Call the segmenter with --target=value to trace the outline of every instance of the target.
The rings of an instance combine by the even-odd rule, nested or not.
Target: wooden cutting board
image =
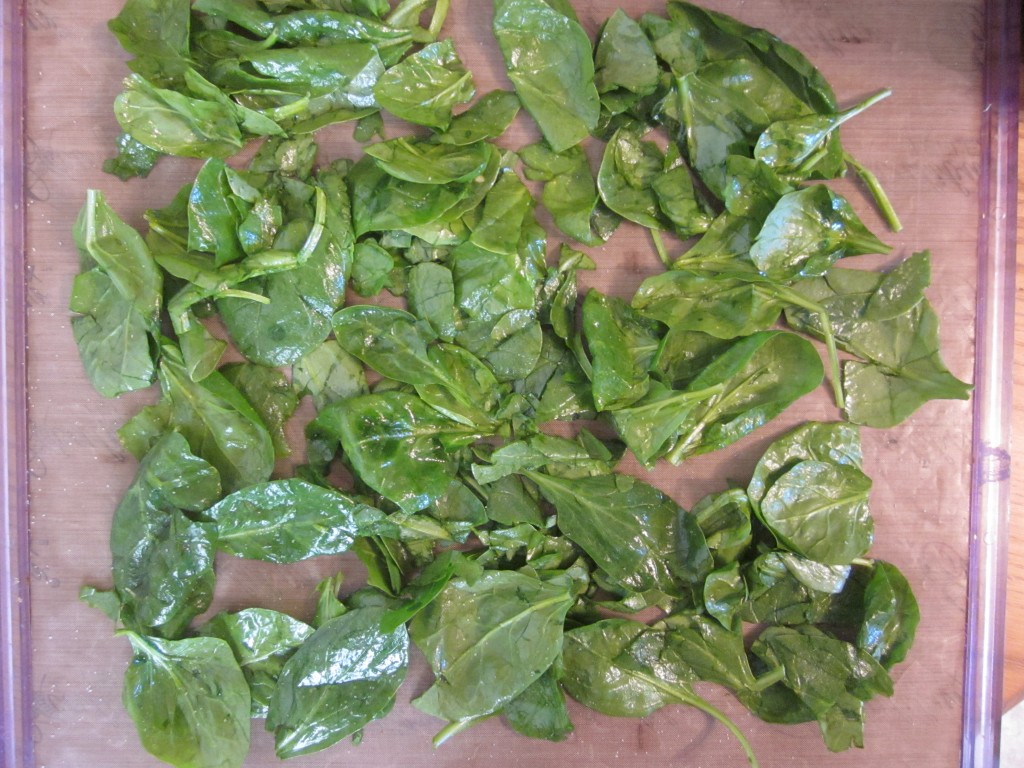
[[[126,71],[122,54],[104,24],[120,8],[118,0],[28,0],[27,7],[28,338],[30,417],[33,720],[37,766],[61,768],[89,765],[140,768],[157,764],[141,748],[120,702],[121,675],[129,656],[127,642],[113,637],[110,621],[76,601],[79,586],[111,583],[107,538],[111,513],[134,471],[114,432],[152,393],[107,402],[90,390],[76,355],[66,307],[78,260],[69,232],[87,187],[100,187],[124,218],[138,226],[145,208],[162,205],[195,173],[196,162],[164,160],[149,179],[122,183],[99,171],[118,131],[109,108]],[[771,30],[806,52],[831,81],[843,106],[855,103],[881,87],[892,87],[895,96],[849,124],[843,135],[850,151],[878,174],[903,218],[905,230],[888,234],[863,189],[849,182],[838,185],[873,229],[895,247],[891,260],[861,259],[863,265],[886,263],[929,247],[934,261],[932,300],[941,318],[945,360],[965,380],[973,374],[982,68],[982,0],[860,0],[855,3],[815,0],[707,0],[709,6]],[[876,479],[872,502],[878,529],[874,554],[900,565],[917,591],[923,616],[914,652],[895,672],[896,694],[868,705],[867,749],[832,756],[823,748],[815,724],[784,728],[757,723],[726,695],[709,694],[747,731],[764,766],[923,766],[949,768],[959,764],[965,627],[971,409],[967,402],[931,403],[897,430],[864,432],[866,470]],[[576,734],[560,745],[524,741],[495,719],[434,751],[429,738],[439,725],[407,705],[428,683],[421,663],[405,685],[392,716],[367,728],[363,742],[294,761],[293,765],[546,766],[679,765],[740,765],[743,757],[727,733],[696,712],[670,707],[643,721],[613,720],[575,707]],[[217,607],[236,608],[253,603],[309,616],[315,582],[343,566],[355,586],[361,571],[351,560],[324,559],[287,568],[221,561]],[[825,388],[731,451],[649,476],[686,506],[731,478],[745,478],[768,441],[799,421],[839,417]],[[448,32],[476,77],[478,93],[508,84],[490,30],[490,4],[484,0],[453,0]],[[644,233],[629,229],[593,255],[601,267],[592,284],[625,296],[659,264]],[[257,722],[248,766],[276,766],[271,739]],[[575,3],[590,34],[617,5],[605,0]],[[328,160],[353,150],[343,126],[323,142]],[[524,117],[510,137],[514,144],[532,140],[537,133]],[[630,14],[664,9],[661,1],[624,2]]]

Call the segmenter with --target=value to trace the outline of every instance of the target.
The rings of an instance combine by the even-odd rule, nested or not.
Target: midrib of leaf
[[[744,386],[763,375],[764,367],[762,366],[752,374],[738,383],[727,392],[723,393],[717,401],[712,397],[706,413],[686,435],[682,436],[667,456],[670,462],[677,463],[682,459],[684,453],[698,441],[706,428],[738,394]],[[724,390],[725,383],[718,385]]]
[[[701,697],[695,694],[689,686],[681,687],[671,686],[656,677],[631,669],[620,667],[621,671],[627,675],[647,684],[679,703],[693,707],[708,714],[727,728],[740,744],[752,768],[759,768],[759,764],[750,744],[741,730],[728,716]]]
[[[815,505],[811,509],[804,513],[773,518],[780,521],[784,520],[805,519],[814,516],[820,515],[844,505],[857,504],[866,499],[868,492],[862,492],[841,497],[828,502]],[[785,509],[793,509],[788,504]]]

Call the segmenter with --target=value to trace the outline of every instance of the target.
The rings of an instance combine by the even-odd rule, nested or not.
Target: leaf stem
[[[817,315],[821,324],[823,340],[826,346],[831,372],[833,395],[838,408],[844,408],[845,399],[842,387],[841,368],[833,330],[827,310],[821,305],[806,298],[786,286],[772,286],[771,290],[781,299],[793,305],[804,309]]]
[[[672,260],[668,253],[664,240],[659,230],[651,228],[649,229],[655,249],[666,268],[672,268]]]
[[[437,0],[434,12],[429,25],[428,30],[432,38],[436,40],[441,30],[449,10],[450,4],[450,0]]]
[[[896,233],[902,230],[902,224],[891,202],[875,174],[857,161],[848,153],[844,151],[844,158],[854,169],[862,181],[868,188],[891,230]]]
[[[444,744],[447,740],[483,721],[490,718],[493,714],[491,714],[450,722],[435,735],[432,740],[433,747],[437,748]]]
[[[759,768],[759,763],[750,743],[737,724],[723,712],[699,696],[693,695],[692,698],[688,696],[679,696],[680,701],[690,705],[706,713],[725,726],[738,742],[743,750],[746,756],[751,768]]]

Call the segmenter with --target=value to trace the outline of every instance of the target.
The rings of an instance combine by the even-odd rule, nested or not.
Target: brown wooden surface
[[[164,205],[196,166],[176,160],[162,163],[148,180],[122,184],[98,171],[118,131],[109,109],[126,69],[104,22],[120,8],[120,0],[28,0],[27,125],[31,518],[33,718],[37,766],[75,768],[85,765],[145,768],[158,764],[143,752],[120,702],[121,678],[129,653],[107,618],[77,602],[81,584],[110,585],[109,518],[136,468],[118,444],[115,431],[153,392],[107,402],[92,392],[82,373],[69,329],[67,299],[78,262],[69,232],[87,187],[99,187],[127,221],[139,225],[145,208]],[[862,189],[850,182],[839,186],[868,224],[894,246],[893,258],[858,260],[861,265],[887,263],[927,247],[934,253],[932,300],[942,321],[945,358],[956,376],[971,378],[977,254],[983,0],[862,0],[851,4],[816,0],[706,0],[706,4],[770,29],[807,52],[831,80],[842,103],[851,105],[879,87],[892,86],[895,96],[851,123],[844,133],[847,148],[880,176],[903,217],[905,230],[887,234]],[[877,535],[873,555],[896,562],[917,590],[923,616],[911,658],[896,669],[896,693],[868,705],[867,748],[836,755],[826,752],[814,724],[786,728],[755,723],[729,696],[711,695],[748,732],[765,768],[882,766],[948,768],[959,765],[965,626],[971,403],[938,401],[895,430],[864,430],[866,468],[875,480],[872,503]],[[514,738],[497,717],[433,751],[429,738],[441,725],[408,705],[428,684],[423,663],[417,661],[390,717],[367,728],[362,746],[345,745],[291,763],[297,768],[332,765],[507,766],[740,765],[743,759],[730,736],[696,712],[670,707],[643,721],[608,718],[572,708],[578,732],[560,746]],[[730,450],[648,477],[688,507],[706,492],[746,476],[770,439],[802,420],[838,418],[825,387],[775,423]],[[336,559],[321,559],[284,568],[220,560],[216,607],[236,609],[253,603],[309,617],[315,581],[342,567]],[[454,0],[448,32],[476,76],[478,92],[508,85],[489,30],[489,2]],[[644,234],[627,228],[594,256],[602,268],[592,279],[609,292],[627,296],[659,264]],[[270,738],[257,723],[248,767],[277,766]],[[591,35],[619,1],[574,2]],[[353,152],[339,128],[324,147],[328,160]],[[663,0],[622,2],[633,14],[665,8]],[[524,117],[511,141],[531,140],[537,135]],[[346,585],[358,584],[358,565]]]
[[[1024,464],[1024,351],[1024,261],[1018,252],[1016,284],[1016,327],[1013,371],[1014,375],[1013,436],[1011,482],[1011,508],[1008,565],[1006,631],[1003,691],[1004,708],[1008,709],[1024,700]],[[1024,241],[1024,173],[1018,180],[1018,212],[1017,243]]]

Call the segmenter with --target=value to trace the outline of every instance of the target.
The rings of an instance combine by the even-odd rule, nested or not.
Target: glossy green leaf
[[[213,561],[213,532],[208,525],[191,522],[180,510],[198,511],[208,506],[220,495],[220,477],[211,465],[192,454],[182,436],[172,431],[159,440],[142,461],[134,479],[114,513],[110,536],[114,587],[121,602],[126,625],[149,634],[172,638],[180,636],[194,617],[206,610],[212,598],[214,582]]]
[[[574,730],[559,682],[550,668],[521,693],[510,701],[503,710],[506,721],[516,732],[524,736],[558,742],[565,740]]]
[[[220,372],[242,395],[251,404],[270,435],[275,447],[275,455],[279,458],[290,455],[290,449],[285,432],[285,426],[298,407],[298,398],[295,389],[282,372],[276,369],[253,364],[233,363],[223,367]]]
[[[678,429],[678,438],[668,450],[667,458],[676,464],[687,456],[716,450],[732,443],[768,422],[797,400],[819,386],[824,378],[820,356],[811,343],[795,335],[777,332],[763,332],[741,339],[718,357],[693,380],[685,391],[694,393],[715,388],[721,389],[689,411]]]
[[[471,582],[461,579],[453,580],[428,607],[415,618],[411,627],[412,639],[425,655],[436,675],[434,685],[413,702],[422,711],[452,722],[495,712],[521,693],[544,673],[561,652],[563,620],[574,599],[565,589],[522,574],[509,571],[490,571]]]
[[[347,352],[334,339],[330,339],[308,353],[295,363],[292,370],[292,380],[294,388],[302,394],[312,397],[316,410],[320,411],[330,403],[360,394],[365,394],[369,391],[364,368],[358,360]]]
[[[257,413],[239,392],[220,374],[214,373],[198,383],[191,380],[179,360],[175,360],[173,348],[165,347],[160,367],[160,382],[169,411],[168,422],[184,436],[195,453],[218,469],[225,492],[232,492],[252,483],[265,481],[273,470],[274,460],[273,442]]]
[[[201,635],[219,638],[228,644],[245,677],[250,691],[252,718],[265,718],[280,673],[286,661],[313,632],[313,628],[283,613],[263,608],[249,608],[233,613],[221,612],[197,629]]]
[[[494,90],[484,95],[468,109],[454,117],[447,130],[434,138],[438,143],[465,146],[491,139],[497,138],[503,134],[515,118],[520,108],[519,98],[513,93],[501,90]]]
[[[126,632],[134,653],[125,675],[123,695],[124,704],[135,723],[143,746],[155,757],[179,768],[239,768],[245,760],[249,747],[250,696],[248,685],[227,643],[217,638],[203,637],[172,641]]]
[[[308,754],[321,750],[356,732],[366,724],[387,714],[393,705],[397,691],[404,680],[408,663],[408,637],[404,625],[389,633],[382,632],[379,625],[383,612],[375,607],[351,610],[321,626],[286,663],[280,674],[277,687],[270,702],[267,727],[274,732],[277,755],[282,758]]]
[[[876,561],[864,595],[864,618],[857,635],[857,646],[868,652],[888,670],[904,660],[913,642],[920,619],[920,611],[917,601],[907,580],[894,565],[880,561]]]
[[[760,502],[760,517],[769,529],[790,549],[813,560],[830,565],[845,565],[867,553],[873,539],[873,526],[867,503],[871,480],[856,467],[809,460],[797,464],[786,472],[771,485]]]
[[[341,442],[346,458],[365,483],[408,512],[420,511],[444,494],[455,475],[457,463],[449,450],[473,441],[477,436],[472,429],[447,419],[418,398],[399,392],[387,392],[353,397],[330,405],[321,412],[314,424]]]
[[[450,40],[430,44],[387,71],[378,81],[374,92],[380,106],[401,119],[441,130],[447,129],[452,119],[452,110],[456,105],[471,100],[475,92],[472,76],[463,66]]]
[[[878,240],[863,224],[845,199],[822,185],[814,185],[783,196],[769,215],[750,251],[750,256],[761,272],[771,279],[780,280],[823,275],[839,258],[868,253],[887,253],[891,248]]]
[[[294,478],[250,486],[232,494],[204,512],[204,516],[217,525],[217,548],[235,556],[272,562],[294,562],[320,555],[337,554],[347,551],[357,537],[389,531],[397,536],[397,528],[385,525],[384,515],[379,510],[354,501],[342,494]]]
[[[565,14],[542,0],[494,0],[493,30],[505,60],[509,77],[523,106],[535,120],[549,145],[557,153],[577,144],[592,132],[598,121],[600,106],[598,93],[594,83],[594,66],[590,40],[576,19]]]
[[[681,551],[678,539],[680,509],[676,503],[652,486],[627,476],[605,475],[572,479],[556,477],[538,472],[527,472],[526,476],[535,482],[546,499],[556,507],[558,529],[583,549],[607,575],[612,582],[634,591],[656,589],[673,595],[680,592],[683,575],[685,552]]]

